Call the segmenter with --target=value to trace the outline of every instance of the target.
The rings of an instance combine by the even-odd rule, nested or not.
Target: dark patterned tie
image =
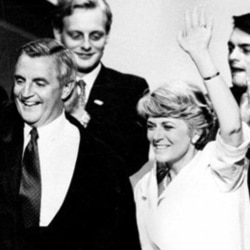
[[[40,211],[41,195],[41,189],[40,166],[37,141],[38,137],[38,133],[36,128],[33,128],[30,133],[31,138],[25,150],[23,159],[22,174],[20,189],[21,206],[23,218],[24,225],[26,228],[34,226],[39,226]]]
[[[156,176],[157,178],[157,182],[158,184],[162,182],[162,181],[165,177],[166,175],[169,179],[170,180],[171,180],[170,169],[169,167],[164,164],[159,164],[158,162],[157,167],[157,172]]]

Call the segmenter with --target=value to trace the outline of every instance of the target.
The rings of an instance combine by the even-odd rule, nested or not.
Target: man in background
[[[148,159],[148,143],[146,137],[146,130],[144,122],[138,115],[136,109],[138,99],[143,95],[148,86],[144,79],[136,76],[122,73],[106,67],[101,62],[105,47],[108,41],[112,20],[112,14],[109,6],[105,0],[59,0],[54,19],[54,34],[56,39],[73,52],[76,60],[77,68],[77,77],[78,83],[72,94],[65,102],[66,110],[80,121],[89,131],[112,147],[125,161],[128,175],[131,175],[139,169]]]
[[[21,48],[15,68],[13,94],[14,103],[5,103],[0,110],[0,250],[112,250],[140,250],[135,215],[135,210],[132,189],[128,178],[123,167],[123,162],[105,145],[90,135],[73,117],[65,114],[63,101],[71,93],[74,86],[76,73],[72,53],[53,39],[44,39],[28,43]]]
[[[240,104],[242,95],[246,92],[247,88],[247,81],[250,76],[250,13],[239,16],[233,16],[233,29],[230,36],[228,43],[228,59],[232,80],[232,91],[238,103]]]
[[[249,13],[238,16],[233,16],[233,29],[230,36],[228,43],[228,59],[232,80],[232,85],[231,89],[234,96],[241,109],[241,114],[244,121],[250,125],[250,13]],[[248,176],[248,185],[250,189],[250,173]],[[250,149],[247,153],[247,158],[250,159]]]

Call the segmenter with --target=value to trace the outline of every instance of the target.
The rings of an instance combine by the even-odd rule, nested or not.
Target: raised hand
[[[236,146],[240,145],[242,141],[241,119],[240,115],[239,108],[228,86],[220,74],[213,60],[212,54],[210,53],[209,46],[212,35],[213,23],[211,18],[207,19],[203,9],[195,8],[191,14],[188,10],[185,16],[185,26],[179,34],[177,38],[181,48],[188,54],[195,64],[199,72],[207,91],[209,97],[211,101],[219,122],[220,128],[220,134],[224,142],[229,145]]]
[[[212,32],[213,24],[212,19],[211,17],[208,21],[203,10],[205,9],[201,8],[201,9],[195,8],[191,14],[190,11],[186,11],[185,18],[185,24],[183,28],[179,33],[177,39],[180,46],[183,50],[190,54],[191,57],[195,56],[199,56],[199,54],[203,52],[208,50],[209,44],[212,36]]]

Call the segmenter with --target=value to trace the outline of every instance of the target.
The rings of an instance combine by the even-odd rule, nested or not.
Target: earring
[[[194,144],[199,140],[200,136],[196,134],[196,136],[195,134],[191,140],[191,143]]]

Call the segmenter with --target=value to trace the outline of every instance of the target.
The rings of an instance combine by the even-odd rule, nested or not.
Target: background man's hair
[[[50,57],[55,61],[58,73],[58,77],[57,75],[59,81],[62,86],[69,82],[74,81],[75,81],[76,75],[76,66],[72,52],[68,49],[67,49],[62,45],[55,40],[50,38],[44,38],[46,39],[41,39],[32,41],[26,44],[21,47],[18,54],[18,58],[24,54],[27,55],[32,58],[39,57]]]
[[[250,34],[250,13],[248,13],[238,16],[233,16],[233,20],[234,28],[237,28],[249,34]]]
[[[107,0],[58,0],[58,2],[57,6],[53,15],[53,27],[61,31],[63,28],[63,18],[72,14],[74,10],[78,8],[81,9],[91,10],[92,9],[100,8],[106,16],[106,22],[105,26],[107,34],[110,32],[112,21],[112,13],[109,4],[105,1]]]

